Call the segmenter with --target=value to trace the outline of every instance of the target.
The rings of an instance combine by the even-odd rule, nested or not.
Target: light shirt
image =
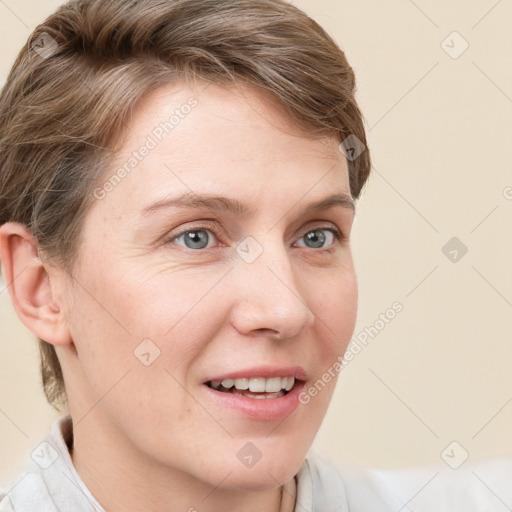
[[[402,469],[370,469],[347,465],[341,466],[334,463],[320,453],[310,451],[298,473],[283,488],[282,511],[289,510],[296,498],[294,512],[507,512],[512,508],[512,457],[496,458],[454,469],[448,465]],[[25,471],[8,490],[0,490],[0,512],[105,512],[85,485],[74,468],[69,451],[72,441],[72,422],[70,414],[66,414],[55,420],[48,434],[32,453]],[[451,461],[448,457],[448,461],[452,467],[461,461]]]

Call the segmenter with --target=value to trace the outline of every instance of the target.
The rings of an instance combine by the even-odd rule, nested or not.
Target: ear
[[[59,277],[56,272],[50,275],[38,255],[37,244],[35,239],[31,233],[22,223],[7,222],[0,227],[0,259],[2,267],[2,274],[7,285],[13,306],[21,321],[35,334],[43,340],[54,345],[65,345],[73,342],[63,313],[58,298],[53,296],[51,276],[56,282]],[[58,289],[54,281],[53,288]]]

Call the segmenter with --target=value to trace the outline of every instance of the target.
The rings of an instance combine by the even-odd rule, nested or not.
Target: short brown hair
[[[284,0],[72,0],[62,6],[32,33],[16,60],[0,96],[0,224],[11,221],[25,224],[35,238],[40,252],[70,273],[78,253],[81,224],[94,198],[91,192],[102,179],[131,109],[146,94],[159,86],[175,81],[178,75],[198,78],[210,82],[233,84],[244,82],[261,87],[277,98],[295,124],[313,136],[335,135],[341,143],[351,135],[367,147],[363,119],[355,99],[355,76],[342,51],[324,30],[303,12]],[[48,400],[55,408],[67,400],[61,368],[53,346],[39,339],[43,388]],[[357,200],[370,172],[370,156],[367,148],[356,158],[347,158],[351,195]]]

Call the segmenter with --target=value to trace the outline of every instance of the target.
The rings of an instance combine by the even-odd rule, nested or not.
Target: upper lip
[[[273,366],[260,366],[258,367],[252,367],[244,370],[240,370],[212,376],[204,381],[208,382],[213,380],[217,380],[221,381],[227,379],[249,378],[262,377],[266,378],[279,377],[294,377],[298,380],[307,380],[307,373],[302,367],[298,366],[277,367]]]

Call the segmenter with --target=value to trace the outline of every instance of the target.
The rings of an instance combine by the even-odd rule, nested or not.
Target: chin
[[[225,474],[230,473],[221,486],[226,489],[250,491],[260,491],[269,490],[280,486],[289,480],[293,478],[303,464],[305,457],[295,454],[292,457],[281,454],[278,449],[273,456],[266,458],[263,457],[253,465],[247,467],[242,463],[237,460],[236,463],[225,464],[213,471],[209,480],[214,480],[218,485],[219,474],[224,473]]]
[[[297,471],[287,471],[283,473],[275,474],[271,471],[267,471],[264,467],[257,471],[254,467],[252,470],[246,470],[242,471],[238,469],[230,474],[222,484],[222,488],[237,491],[245,491],[254,492],[270,490],[279,487],[289,480],[295,475]],[[214,485],[218,485],[217,481]]]

